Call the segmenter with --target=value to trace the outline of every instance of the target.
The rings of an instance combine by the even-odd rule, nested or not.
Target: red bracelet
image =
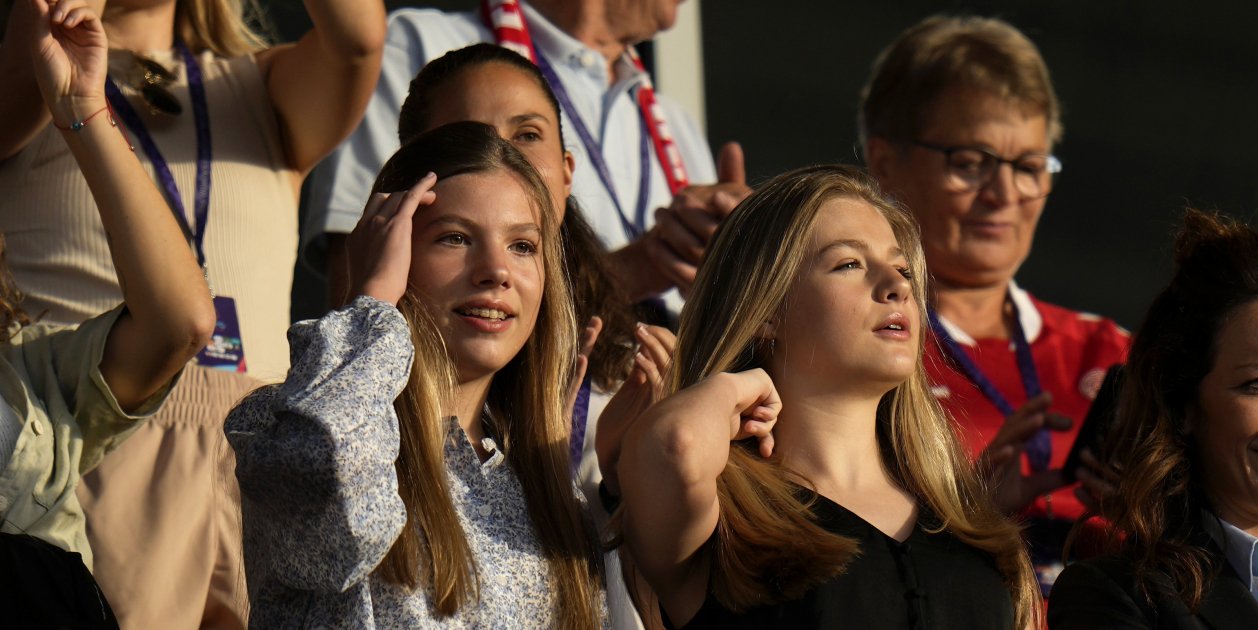
[[[85,126],[96,116],[102,112],[109,110],[109,106],[107,105],[94,112],[83,119],[72,123],[68,126],[57,125],[55,120],[53,124],[57,129],[65,131],[72,131],[76,132],[81,130]],[[113,120],[111,115],[110,120],[111,125],[116,126],[116,124]]]

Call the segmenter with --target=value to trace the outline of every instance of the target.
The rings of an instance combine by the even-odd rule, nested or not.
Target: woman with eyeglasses
[[[1089,454],[1076,474],[1083,487],[1069,486],[1061,468],[1108,367],[1125,359],[1130,336],[1112,321],[1039,301],[1015,283],[1014,276],[1030,251],[1038,221],[1061,164],[1051,153],[1062,132],[1059,108],[1046,65],[1035,45],[1013,26],[996,19],[932,17],[906,30],[878,57],[862,94],[859,124],[867,163],[874,177],[912,211],[921,224],[927,264],[934,281],[929,313],[933,340],[927,346],[927,366],[935,396],[953,417],[986,475],[999,507],[1028,518],[1032,556],[1045,596],[1060,566],[1061,547],[1070,525],[1094,496],[1112,491]]]
[[[386,26],[381,0],[304,0],[314,28],[295,44],[269,46],[255,29],[256,0],[44,0],[55,17],[86,8],[101,17],[109,41],[107,93],[110,111],[95,115],[115,119],[165,196],[214,293],[218,324],[215,338],[187,370],[165,409],[85,479],[80,491],[95,557],[94,572],[124,627],[242,627],[246,624],[234,464],[221,430],[229,407],[261,382],[281,380],[288,370],[289,299],[298,243],[297,197],[304,174],[354,128],[375,85]],[[0,227],[9,237],[8,255],[16,281],[27,296],[25,309],[55,323],[75,324],[117,305],[121,295],[103,230],[84,179],[38,96],[28,43],[39,0],[0,0],[0,19],[7,18],[0,53],[4,85],[0,98]]]

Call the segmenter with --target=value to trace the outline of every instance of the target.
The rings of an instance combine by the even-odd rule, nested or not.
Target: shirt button
[[[598,62],[597,55],[590,51],[584,51],[579,55],[578,60],[582,67],[587,68],[595,66]]]
[[[37,436],[41,436],[43,432],[42,426],[40,424],[37,420],[31,420],[31,429],[33,433]]]
[[[478,508],[478,512],[481,517],[487,517],[491,515],[492,511],[491,506],[487,505],[480,505]]]

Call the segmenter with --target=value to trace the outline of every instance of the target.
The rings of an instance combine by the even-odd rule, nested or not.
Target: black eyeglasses
[[[1013,175],[1014,188],[1023,199],[1037,199],[1046,196],[1051,191],[1056,175],[1062,171],[1062,161],[1050,154],[1029,153],[1012,159],[1003,158],[985,149],[970,147],[945,147],[914,140],[913,145],[926,149],[942,153],[945,157],[948,170],[948,184],[958,192],[970,192],[981,189],[990,183],[1002,164],[1010,164]]]

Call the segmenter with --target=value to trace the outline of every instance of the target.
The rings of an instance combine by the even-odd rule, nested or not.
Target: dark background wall
[[[821,162],[859,162],[855,125],[857,96],[875,54],[902,29],[934,13],[995,15],[1012,22],[1041,47],[1064,107],[1065,137],[1057,152],[1066,166],[1041,221],[1033,253],[1017,277],[1022,284],[1046,300],[1111,316],[1130,328],[1137,325],[1146,306],[1170,275],[1170,234],[1179,211],[1188,203],[1249,218],[1258,203],[1258,130],[1251,119],[1258,92],[1253,70],[1258,48],[1251,26],[1258,22],[1258,5],[1237,3],[1129,2],[828,2],[707,0],[702,4],[708,131],[713,146],[734,138],[744,143],[750,176],[757,181],[796,166]],[[277,30],[290,38],[310,25],[299,2],[282,2],[270,9]],[[438,2],[386,2],[392,8],[409,5],[461,9],[476,7],[475,0]],[[304,273],[297,292],[309,295],[322,290]],[[311,314],[315,308],[307,297],[294,306],[295,315]]]
[[[752,176],[762,178],[796,166],[825,161],[859,162],[855,123],[858,94],[874,57],[899,31],[934,13],[1000,16],[1024,31],[1042,49],[1064,108],[1065,139],[1056,150],[1066,167],[1045,209],[1031,257],[1018,274],[1019,283],[1046,300],[1111,316],[1130,328],[1138,325],[1143,311],[1170,276],[1170,234],[1180,210],[1188,203],[1250,218],[1258,202],[1258,132],[1253,119],[1258,90],[1254,67],[1258,48],[1252,28],[1258,17],[1258,4],[1212,2],[878,2],[709,2],[702,5],[709,138],[714,146],[730,138],[743,141]]]

